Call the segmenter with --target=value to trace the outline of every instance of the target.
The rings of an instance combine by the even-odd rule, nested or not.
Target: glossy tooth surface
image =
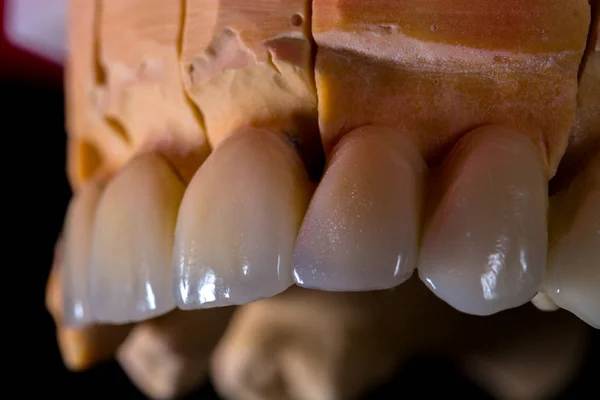
[[[538,309],[542,311],[546,311],[548,312],[552,311],[556,311],[560,309],[545,293],[539,292],[531,299],[531,303]]]
[[[222,142],[192,179],[184,196],[178,218],[174,252],[175,294],[178,307],[188,309],[245,303],[279,293],[292,284],[291,270],[293,245],[311,193],[311,187],[302,163],[293,148],[281,134],[264,130],[249,129],[239,132]]]
[[[317,189],[303,223],[294,252],[294,281],[300,286],[332,291],[352,291],[386,289],[400,284],[411,276],[416,265],[425,165],[416,147],[398,132],[387,128],[367,127],[355,130],[344,137],[336,147],[324,177]]]
[[[71,326],[85,325],[91,321],[91,314],[88,289],[89,285],[89,261],[94,217],[99,199],[102,193],[102,184],[92,181],[82,187],[70,202],[65,221],[63,249],[63,269],[62,274],[63,284],[62,289],[64,312],[63,317],[65,323]]]
[[[589,324],[600,330],[600,154],[595,159],[567,190],[552,197],[550,204],[550,230],[548,264],[544,285],[546,294],[560,307],[570,311]]]
[[[65,324],[64,307],[63,303],[65,299],[64,292],[64,239],[59,239],[55,249],[53,264],[46,287],[46,307],[56,326],[56,336],[62,359],[66,367],[72,371],[84,371],[113,358],[119,345],[126,339],[132,325],[103,325],[69,326]]]
[[[546,218],[548,197],[547,192],[547,181],[538,152],[527,137],[505,127],[488,126],[470,132],[458,142],[442,167],[439,202],[425,230],[419,262],[419,274],[424,283],[439,297],[458,310],[474,315],[488,315],[526,303],[537,293],[543,278],[546,260],[547,238]]]
[[[134,159],[108,184],[98,206],[94,223],[91,256],[90,290],[92,311],[95,321],[113,323],[143,320],[166,312],[175,307],[171,289],[171,266],[173,239],[178,208],[184,192],[184,186],[167,163],[156,154],[146,154]]]

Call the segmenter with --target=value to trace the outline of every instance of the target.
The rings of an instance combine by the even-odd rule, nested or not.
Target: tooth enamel
[[[55,249],[54,261],[47,284],[46,293],[46,306],[56,325],[56,336],[62,358],[65,365],[70,371],[83,371],[91,368],[114,357],[118,347],[126,339],[132,325],[89,325],[75,328],[65,325],[63,300],[65,300],[64,289],[64,240],[59,239]]]
[[[552,197],[550,211],[550,228],[548,266],[544,283],[545,292],[558,306],[571,312],[595,328],[600,329],[600,155],[581,173],[567,190]]]
[[[544,293],[540,292],[531,300],[532,304],[540,310],[543,311],[555,311],[559,309],[559,307]]]
[[[178,307],[188,309],[245,303],[279,293],[292,284],[291,271],[293,245],[311,193],[311,186],[303,166],[295,151],[282,135],[264,130],[247,129],[225,140],[213,153],[193,177],[184,196],[178,218],[174,251],[175,295]]]
[[[96,322],[121,323],[141,320],[164,313],[175,307],[171,289],[171,266],[173,238],[178,208],[184,192],[184,186],[167,163],[156,154],[145,154],[129,162],[124,168],[107,186],[98,206],[94,223],[91,256],[90,290],[92,313]]]
[[[419,263],[419,274],[424,283],[438,296],[458,310],[475,315],[488,315],[526,303],[536,294],[542,281],[546,260],[547,238],[546,216],[547,208],[547,181],[538,152],[528,138],[511,129],[495,126],[488,126],[471,132],[458,142],[443,166],[443,194],[425,231]]]
[[[65,323],[71,326],[84,325],[92,321],[90,311],[88,290],[89,276],[89,261],[94,217],[99,199],[102,193],[102,187],[99,183],[92,181],[82,187],[71,201],[66,215],[64,231],[63,270],[62,274],[63,284],[63,293],[64,319]]]
[[[425,165],[416,147],[398,132],[387,128],[367,127],[353,131],[344,137],[334,151],[325,175],[317,189],[305,218],[295,247],[294,260],[294,277],[296,284],[304,287],[335,291],[352,291],[386,289],[399,285],[411,276],[416,266]]]

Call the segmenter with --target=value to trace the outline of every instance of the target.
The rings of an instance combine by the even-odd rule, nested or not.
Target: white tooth
[[[167,163],[156,154],[145,154],[130,161],[124,168],[107,186],[98,206],[94,223],[91,256],[90,288],[91,304],[94,320],[99,322],[120,323],[142,320],[165,313],[175,307],[171,287],[171,267],[173,239],[178,208],[184,192],[184,186]]]
[[[363,127],[347,134],[334,149],[332,158],[307,212],[295,247],[294,262],[294,276],[296,284],[303,287],[333,291],[359,291],[391,288],[404,282],[412,275],[416,265],[421,218],[425,165],[415,145],[410,142],[399,132],[384,127]]]
[[[472,131],[459,141],[443,166],[443,195],[425,232],[419,263],[419,275],[426,285],[438,296],[460,311],[477,315],[488,315],[524,304],[532,299],[541,287],[546,261],[547,243],[547,180],[538,150],[526,136],[507,128],[495,126],[488,126]]]
[[[546,293],[556,305],[573,313],[593,327],[600,329],[600,155],[585,169],[567,190],[552,197],[550,212],[550,244],[546,276],[544,284]]]
[[[175,292],[178,307],[188,309],[245,303],[280,293],[292,284],[291,269],[293,245],[310,197],[312,187],[302,163],[292,146],[278,133],[255,129],[248,129],[237,133],[222,142],[197,172],[190,183],[183,199],[178,218],[174,252]]]
[[[64,234],[63,267],[62,275],[63,283],[63,304],[64,310],[63,317],[65,323],[71,326],[85,325],[91,322],[88,288],[89,280],[89,261],[93,221],[99,199],[102,193],[102,184],[91,180],[81,188],[79,192],[75,194],[69,205],[65,220]]]
[[[559,307],[544,293],[540,292],[531,300],[532,304],[540,310],[543,311],[555,311],[559,309]]]

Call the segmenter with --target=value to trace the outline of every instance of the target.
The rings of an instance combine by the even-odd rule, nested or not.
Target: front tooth
[[[415,145],[398,132],[387,128],[367,127],[356,130],[345,136],[335,149],[328,169],[316,192],[302,226],[295,250],[294,280],[300,286],[332,291],[337,290],[351,291],[385,289],[399,285],[411,276],[416,265],[425,165]]]
[[[291,271],[293,245],[311,193],[311,186],[301,161],[290,144],[278,133],[255,129],[247,129],[228,138],[218,147],[194,176],[184,196],[178,218],[174,252],[175,282],[175,295],[178,307],[184,309],[245,303],[281,292],[292,284]]]
[[[64,317],[65,323],[72,326],[79,325],[85,325],[91,321],[88,293],[89,271],[89,257],[93,222],[98,202],[102,193],[102,185],[95,181],[91,181],[82,187],[80,191],[72,199],[66,216],[64,232],[64,265],[62,274],[63,284],[63,295]]]
[[[560,307],[570,311],[592,326],[600,329],[600,154],[595,159],[567,190],[551,198],[550,217],[550,245],[548,257],[548,265],[544,285],[546,294]]]
[[[419,275],[426,285],[438,296],[460,311],[477,315],[488,315],[526,303],[535,295],[542,281],[546,260],[547,236],[546,218],[547,206],[547,181],[537,149],[524,135],[510,129],[496,126],[488,126],[472,131],[459,141],[443,166],[444,170],[442,196],[425,232],[419,264]]]
[[[90,289],[90,302],[94,319],[99,322],[118,323],[141,320],[164,313],[175,307],[171,290],[171,265],[173,238],[178,208],[184,192],[184,186],[167,163],[157,155],[149,153],[132,160],[107,186],[98,206],[94,223],[91,254]]]

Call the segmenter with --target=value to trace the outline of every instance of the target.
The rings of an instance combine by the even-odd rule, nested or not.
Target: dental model
[[[252,303],[238,310],[215,354],[213,364],[218,385],[234,399],[243,379],[230,365],[236,344],[250,339],[249,322],[271,312],[273,320],[297,317],[305,323],[291,326],[301,334],[331,334],[331,338],[366,344],[355,352],[324,343],[322,363],[303,363],[337,374],[342,366],[327,368],[329,351],[341,351],[359,365],[389,355],[361,378],[347,378],[343,392],[326,376],[314,393],[297,381],[288,385],[301,399],[342,398],[363,390],[390,372],[409,346],[393,349],[380,332],[413,323],[417,334],[413,348],[418,349],[443,340],[428,337],[424,316],[392,311],[424,301],[423,313],[448,305],[459,311],[435,334],[443,335],[467,315],[489,316],[530,302],[544,309],[564,308],[595,328],[600,328],[600,43],[597,8],[586,0],[549,0],[542,2],[442,0],[421,1],[277,0],[246,1],[72,0],[67,71],[68,173],[75,193],[66,217],[59,283],[49,283],[54,313],[63,349],[82,348],[86,351],[63,351],[73,368],[85,368],[116,353],[132,378],[153,397],[173,397],[201,382],[217,333],[196,341],[191,352],[163,344],[188,340],[177,326],[209,326],[217,332],[224,331],[233,308],[199,310]],[[172,380],[158,383],[139,361],[147,347],[173,361]],[[321,310],[327,318],[311,322],[311,311]],[[343,332],[356,322],[359,339]],[[265,337],[279,325],[264,322]],[[64,339],[60,332],[77,332],[77,339]],[[114,339],[98,345],[98,332]],[[314,305],[286,307],[287,301]],[[199,369],[188,377],[187,367]]]

